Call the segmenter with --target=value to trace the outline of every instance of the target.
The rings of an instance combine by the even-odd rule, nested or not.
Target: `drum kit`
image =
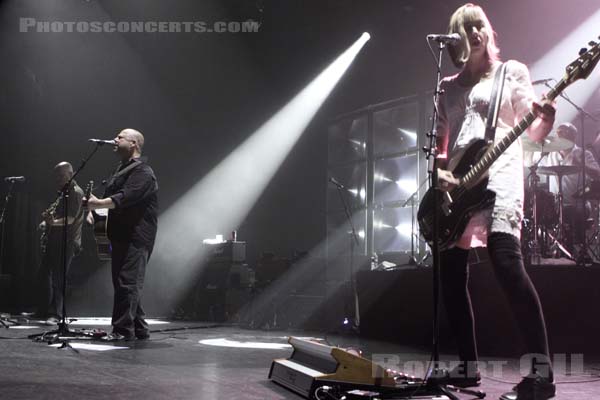
[[[525,214],[522,231],[522,244],[524,257],[527,263],[533,263],[540,264],[542,259],[559,258],[565,258],[585,264],[599,260],[600,232],[598,228],[598,219],[600,195],[600,185],[595,182],[587,185],[584,190],[580,190],[570,200],[583,205],[580,207],[576,206],[572,212],[565,216],[565,208],[563,192],[563,177],[581,173],[581,167],[570,165],[538,166],[543,157],[530,166],[525,193]],[[556,136],[549,136],[541,142],[534,142],[526,137],[522,138],[523,151],[528,152],[545,154],[567,150],[573,147],[573,142]],[[547,185],[540,184],[540,175],[556,178],[558,189],[556,194],[550,192]]]

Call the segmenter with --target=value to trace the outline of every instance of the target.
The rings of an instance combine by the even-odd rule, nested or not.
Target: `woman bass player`
[[[524,268],[519,239],[523,212],[523,153],[520,140],[516,140],[493,164],[489,171],[488,189],[495,193],[495,200],[490,207],[473,215],[469,221],[466,229],[456,244],[440,253],[443,297],[450,325],[456,337],[461,364],[451,372],[448,383],[458,386],[477,386],[480,380],[472,307],[467,285],[469,275],[467,257],[470,248],[487,246],[495,275],[508,300],[532,360],[531,373],[514,388],[514,393],[508,393],[502,398],[533,399],[546,399],[554,396],[555,391],[547,341],[546,328],[538,295]],[[486,118],[496,71],[501,65],[495,34],[487,17],[480,7],[469,3],[457,9],[450,19],[448,32],[461,34],[461,41],[448,47],[451,59],[460,72],[443,80],[441,86],[443,93],[440,97],[438,129],[439,185],[442,190],[449,190],[459,182],[449,170],[455,160],[472,140],[485,138]],[[494,142],[501,140],[519,120],[531,110],[538,118],[526,132],[532,140],[539,141],[548,135],[554,122],[555,107],[545,100],[541,105],[534,101],[534,93],[527,66],[512,60],[507,62]]]

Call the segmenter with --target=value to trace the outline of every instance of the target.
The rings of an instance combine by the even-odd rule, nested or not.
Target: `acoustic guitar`
[[[111,246],[107,235],[108,219],[108,209],[97,209],[92,211],[94,218],[94,237],[95,239],[98,257],[101,260],[111,260]],[[90,181],[87,186],[85,192],[85,198],[88,199],[93,190],[94,181]]]

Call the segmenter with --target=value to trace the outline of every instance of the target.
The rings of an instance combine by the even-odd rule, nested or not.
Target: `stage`
[[[357,280],[360,302],[363,335],[374,338],[422,346],[428,346],[432,333],[432,267],[407,267],[392,271],[360,271]],[[600,302],[598,286],[600,279],[600,270],[599,266],[579,267],[571,265],[534,265],[526,269],[538,292],[545,317],[551,354],[582,354],[596,357],[600,356],[600,323],[597,318]],[[495,356],[517,356],[524,352],[522,340],[503,293],[497,283],[486,255],[482,252],[484,258],[478,259],[472,254],[469,278],[469,285],[475,318],[477,343],[480,354]],[[444,310],[442,310],[440,345],[452,352],[454,348],[450,330],[446,323]]]
[[[0,399],[165,399],[300,399],[301,397],[267,379],[272,359],[289,357],[292,351],[286,341],[288,335],[322,338],[332,345],[362,349],[365,357],[420,373],[429,360],[429,354],[425,351],[380,341],[312,332],[268,331],[247,330],[235,326],[219,325],[197,322],[178,322],[153,319],[151,340],[127,342],[110,345],[91,340],[70,342],[77,352],[71,349],[61,349],[28,339],[28,335],[42,332],[48,328],[31,321],[27,324],[2,330],[0,344],[2,357],[0,363]],[[588,399],[600,397],[600,363],[585,359],[584,369],[569,368],[557,375],[558,399]],[[483,378],[481,389],[487,392],[487,398],[493,399],[509,389],[519,380],[517,359],[484,359]],[[108,329],[108,319],[83,319],[72,325],[73,329],[89,328]],[[447,361],[453,358],[443,353],[442,358]],[[461,399],[471,398],[461,395]]]

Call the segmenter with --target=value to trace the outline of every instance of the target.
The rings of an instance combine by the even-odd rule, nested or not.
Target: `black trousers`
[[[67,285],[69,281],[65,281],[65,268],[63,260],[63,241],[57,238],[51,237],[48,242],[45,253],[43,255],[39,273],[39,280],[38,284],[40,292],[37,313],[43,316],[62,318],[64,301],[63,294],[63,285]],[[75,243],[67,243],[66,272],[67,278],[71,262],[74,255]]]
[[[114,290],[114,297],[112,319],[113,332],[129,337],[147,335],[149,330],[148,325],[145,320],[145,315],[141,303],[141,296],[143,288],[146,267],[149,256],[149,251],[145,248],[137,248],[131,244],[127,243],[118,243],[112,242],[112,279]]]
[[[492,233],[488,238],[487,246],[495,276],[501,287],[507,299],[525,343],[528,354],[542,355],[535,360],[550,370],[550,362],[546,328],[541,306],[537,293],[524,267],[519,240],[512,235],[505,233]],[[443,299],[447,312],[450,326],[454,333],[457,342],[460,361],[465,362],[474,362],[478,361],[472,306],[468,286],[469,271],[467,262],[468,256],[468,250],[457,248],[452,248],[441,253],[440,262],[443,295]],[[538,371],[542,373],[542,367]]]

